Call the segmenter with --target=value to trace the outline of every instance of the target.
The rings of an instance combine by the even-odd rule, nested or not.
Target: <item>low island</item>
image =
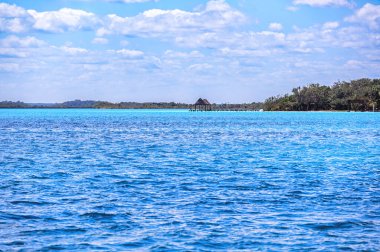
[[[316,83],[300,87],[293,88],[292,92],[288,94],[270,97],[263,102],[257,102],[237,104],[223,103],[222,104],[210,103],[207,106],[207,111],[257,111],[261,110],[270,111],[371,111],[375,112],[380,110],[380,79],[374,79],[364,78],[356,80],[337,82],[330,86]],[[194,104],[170,102],[145,102],[141,103],[135,102],[126,102],[114,103],[105,101],[85,100],[87,101],[77,100],[60,103],[26,103],[19,101],[15,102],[9,101],[4,101],[0,102],[0,108],[82,108],[105,109],[186,109],[193,110],[199,104],[199,100]]]

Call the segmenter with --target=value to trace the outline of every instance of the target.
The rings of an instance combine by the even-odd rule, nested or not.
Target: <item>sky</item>
[[[289,93],[295,87],[316,83],[330,85],[338,81],[347,81],[360,78],[380,78],[380,0],[212,0],[206,1],[192,0],[17,0],[0,2],[0,101],[5,100],[31,102],[60,102],[77,99],[88,100],[154,102],[168,101],[194,103],[200,96],[216,103],[246,103],[262,101],[269,97]]]

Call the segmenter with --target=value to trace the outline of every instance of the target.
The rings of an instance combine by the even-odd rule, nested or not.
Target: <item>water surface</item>
[[[361,250],[380,251],[380,113],[358,113],[200,112],[196,113],[180,110],[148,110],[2,109],[0,115],[0,250],[52,250],[56,249],[77,250],[196,250],[200,251],[231,250]]]

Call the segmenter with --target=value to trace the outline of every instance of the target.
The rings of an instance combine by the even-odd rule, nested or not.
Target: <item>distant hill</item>
[[[56,105],[56,103],[28,103],[26,104],[32,107],[50,107]]]
[[[88,100],[84,101],[79,100],[75,100],[73,101],[69,101],[58,104],[56,104],[56,107],[69,108],[94,108],[95,104],[99,102],[99,101]]]

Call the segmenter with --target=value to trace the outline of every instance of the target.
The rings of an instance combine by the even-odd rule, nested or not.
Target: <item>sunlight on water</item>
[[[154,249],[159,250],[289,250],[380,250],[380,113],[300,113],[214,112],[192,113],[187,111],[153,110],[14,110],[0,110],[0,250],[8,251],[13,249],[122,250]]]

